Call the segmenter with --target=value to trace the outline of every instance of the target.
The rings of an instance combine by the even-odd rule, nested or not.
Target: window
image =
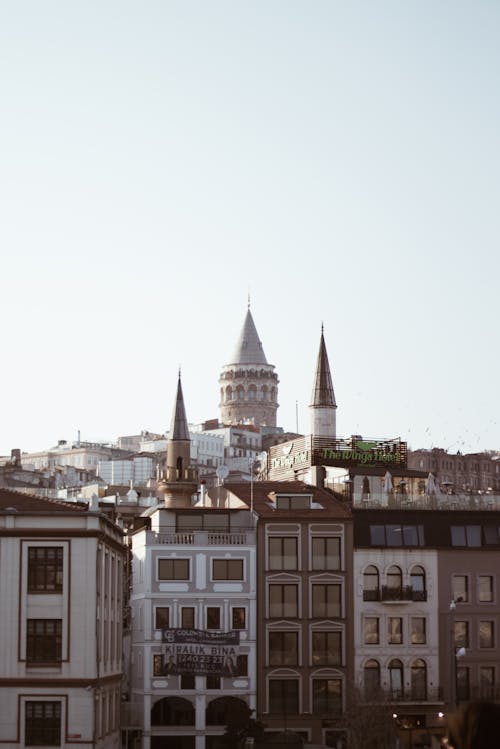
[[[243,607],[232,607],[232,629],[237,630],[246,629],[246,609]]]
[[[457,701],[468,701],[470,698],[470,671],[468,667],[458,666],[456,671],[457,697]]]
[[[374,600],[379,600],[380,595],[379,592],[379,574],[378,570],[375,566],[371,565],[365,569],[363,576],[363,600],[367,601]]]
[[[298,567],[298,540],[294,537],[271,537],[269,540],[269,570],[296,570]]]
[[[206,612],[206,629],[220,629],[220,607],[207,607]]]
[[[298,586],[294,584],[269,584],[269,618],[284,617],[289,618],[298,616]]]
[[[153,676],[160,676],[164,675],[163,655],[159,654],[153,654]]]
[[[189,580],[190,576],[190,567],[188,559],[180,559],[164,558],[158,560],[158,580]]]
[[[395,659],[390,662],[388,667],[391,698],[394,699],[400,699],[403,695],[403,666],[401,660]]]
[[[312,661],[313,665],[327,665],[332,666],[341,665],[342,661],[342,649],[341,632],[335,631],[313,631],[312,636]]]
[[[425,571],[422,566],[417,565],[411,570],[410,579],[410,583],[412,591],[412,601],[426,601],[426,580]]]
[[[468,577],[465,575],[454,575],[452,580],[453,596],[453,600],[457,602],[468,602],[469,599],[468,594]]]
[[[281,632],[268,632],[269,654],[269,665],[275,666],[278,665],[298,665],[298,632]]]
[[[220,689],[221,687],[221,680],[220,676],[211,674],[206,676],[206,688],[209,689]]]
[[[453,546],[481,547],[481,526],[476,526],[468,525],[466,526],[451,526],[451,540]]]
[[[493,602],[494,598],[493,591],[493,577],[490,575],[480,575],[478,579],[478,596],[479,602]]]
[[[313,705],[313,714],[339,715],[342,711],[342,683],[341,679],[313,679],[312,687]]]
[[[479,621],[479,648],[494,648],[494,621]]]
[[[155,628],[158,629],[168,628],[170,626],[169,621],[169,607],[155,607]]]
[[[387,572],[387,588],[388,590],[398,594],[402,592],[402,573],[400,567],[393,565],[395,566],[391,566]]]
[[[181,628],[191,629],[195,628],[195,607],[181,607]]]
[[[423,617],[411,617],[411,644],[426,644],[426,619]]]
[[[412,700],[427,700],[427,674],[426,663],[422,659],[418,659],[411,664],[411,696]]]
[[[288,510],[311,509],[312,495],[284,495],[276,494],[275,500],[277,509],[284,510]]]
[[[469,626],[467,621],[454,621],[454,643],[456,648],[462,647],[469,648]]]
[[[248,657],[245,653],[244,655],[238,655],[236,661],[237,672],[238,676],[248,676]]]
[[[25,705],[25,746],[61,746],[61,702],[56,702],[28,701]]]
[[[195,676],[191,674],[182,674],[180,680],[180,689],[195,689]]]
[[[28,662],[35,663],[51,663],[61,661],[62,655],[62,619],[27,619],[27,641],[26,658]]]
[[[63,547],[54,547],[37,546],[28,548],[28,593],[51,592],[61,592],[63,587]]]
[[[275,713],[289,715],[299,714],[299,682],[295,679],[269,679],[269,713]]]
[[[341,617],[341,584],[312,584],[312,613],[313,617]]]
[[[490,700],[494,699],[495,687],[495,668],[490,666],[481,666],[479,670],[480,694],[480,698]]]
[[[402,623],[402,618],[398,617],[388,617],[388,644],[402,644],[403,640]]]
[[[227,531],[230,527],[230,518],[228,513],[214,512],[208,513],[176,513],[176,531],[193,530],[201,529],[210,530],[222,530]]]
[[[380,640],[379,631],[379,619],[376,617],[365,617],[364,622],[364,644],[379,644]]]
[[[385,525],[370,525],[370,542],[372,546],[382,547],[384,546],[399,547],[403,546],[408,547],[425,545],[423,525],[398,525],[389,524]]]
[[[316,537],[312,539],[312,570],[337,570],[341,569],[340,551],[340,538],[336,537]]]
[[[212,562],[212,580],[243,580],[243,559],[214,559]]]
[[[365,698],[370,699],[376,696],[380,689],[380,664],[375,660],[372,659],[367,661],[364,667],[364,684]]]

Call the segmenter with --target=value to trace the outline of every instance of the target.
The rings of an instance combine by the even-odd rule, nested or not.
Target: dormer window
[[[276,494],[275,500],[277,509],[282,510],[294,510],[311,509],[312,501],[312,495],[308,495],[302,494],[298,495],[286,494],[288,495],[280,494]]]

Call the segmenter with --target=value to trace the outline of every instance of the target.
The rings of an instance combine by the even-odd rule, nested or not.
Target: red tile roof
[[[251,502],[251,495],[253,490],[253,502],[254,510],[260,515],[264,517],[280,515],[287,518],[296,517],[319,518],[319,510],[315,508],[311,509],[277,510],[273,505],[273,494],[287,495],[291,494],[302,495],[312,495],[314,503],[319,504],[324,508],[320,518],[327,516],[341,520],[352,518],[350,510],[328,490],[309,485],[299,481],[254,481],[253,486],[248,482],[226,483],[225,489],[233,493],[249,506]]]
[[[69,503],[58,500],[43,498],[37,496],[11,490],[10,489],[0,488],[0,511],[7,511],[11,509],[18,512],[27,512],[31,513],[42,512],[81,512],[83,508],[80,504]]]

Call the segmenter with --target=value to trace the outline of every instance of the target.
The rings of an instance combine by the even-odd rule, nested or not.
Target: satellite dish
[[[229,468],[225,465],[221,464],[216,470],[216,474],[219,479],[223,481],[229,474]]]

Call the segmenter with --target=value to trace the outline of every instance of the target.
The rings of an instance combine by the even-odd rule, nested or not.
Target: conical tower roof
[[[174,409],[172,415],[171,426],[169,436],[169,440],[190,440],[189,432],[185,409],[181,381],[180,372],[179,374],[176,399]]]
[[[231,359],[230,364],[254,364],[258,365],[262,364],[266,365],[267,361],[255,325],[250,309],[248,308],[242,329]]]
[[[331,406],[336,407],[336,403],[331,374],[322,327],[319,351],[318,355],[316,371],[311,400],[311,406],[316,407]]]

